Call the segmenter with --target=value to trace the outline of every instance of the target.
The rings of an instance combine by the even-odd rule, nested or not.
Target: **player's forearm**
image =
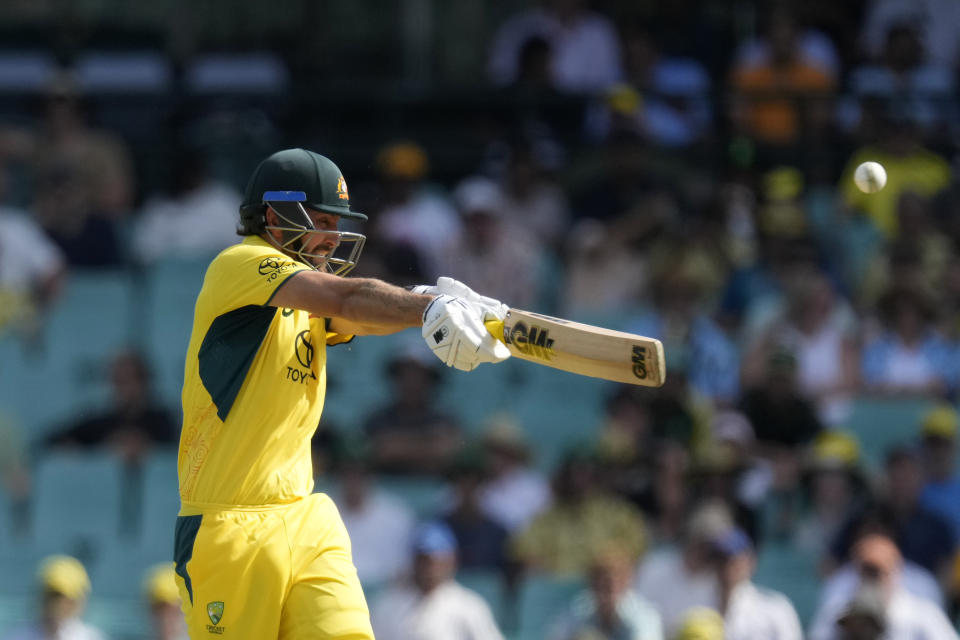
[[[379,327],[387,332],[408,327],[416,327],[421,325],[423,312],[434,296],[414,293],[402,288],[376,279],[364,278],[346,279],[352,286],[348,288],[341,300],[341,308],[338,316],[350,322],[356,323],[373,330]]]

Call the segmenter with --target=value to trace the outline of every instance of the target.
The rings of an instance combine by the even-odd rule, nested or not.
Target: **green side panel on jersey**
[[[178,516],[176,520],[174,547],[175,572],[183,578],[192,605],[193,599],[192,581],[186,566],[192,557],[194,544],[202,521],[202,515],[195,515],[191,516]]]
[[[221,421],[225,421],[275,315],[278,308],[256,305],[248,305],[218,316],[211,324],[198,351],[199,373],[202,382],[217,408],[217,414]]]

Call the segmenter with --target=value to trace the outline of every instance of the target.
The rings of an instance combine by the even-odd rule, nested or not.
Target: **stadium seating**
[[[809,623],[815,611],[820,585],[820,581],[817,572],[817,559],[787,544],[767,544],[758,552],[756,572],[753,579],[756,584],[785,594],[792,602],[804,627]]]
[[[844,426],[854,433],[860,441],[861,455],[868,466],[876,468],[882,465],[886,452],[891,446],[916,441],[920,431],[920,422],[925,412],[932,408],[933,403],[930,399],[918,398],[880,398],[863,396],[854,401],[851,413]]]
[[[503,574],[495,570],[469,569],[461,569],[456,576],[457,581],[463,586],[476,592],[488,603],[501,630],[508,628],[511,622],[509,618],[507,598]]]
[[[571,602],[577,594],[585,588],[583,581],[574,579],[560,579],[538,575],[531,575],[524,579],[520,587],[517,602],[517,630],[511,635],[516,640],[543,640],[568,611]]]

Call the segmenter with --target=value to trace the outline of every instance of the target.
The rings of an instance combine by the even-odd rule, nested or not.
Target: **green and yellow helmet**
[[[240,232],[245,235],[253,235],[276,229],[282,233],[279,248],[317,269],[343,276],[357,264],[366,236],[356,233],[316,229],[306,209],[333,214],[344,218],[367,220],[367,215],[351,210],[346,181],[338,167],[326,157],[304,149],[296,148],[278,151],[261,161],[248,182],[240,209]],[[336,246],[328,253],[310,253],[304,250],[304,238],[309,234],[335,235]],[[273,209],[284,224],[280,226],[267,225],[266,214],[268,208]],[[349,245],[349,251],[339,251]]]

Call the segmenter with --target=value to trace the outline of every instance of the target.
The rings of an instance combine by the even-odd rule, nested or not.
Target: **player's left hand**
[[[464,283],[452,278],[444,276],[437,279],[437,285],[417,285],[411,289],[416,293],[435,295],[445,294],[461,298],[481,311],[483,321],[498,320],[504,320],[509,309],[505,304],[493,298],[480,295]]]
[[[464,299],[447,295],[438,295],[426,308],[423,315],[422,335],[430,348],[438,358],[447,365],[465,371],[470,371],[485,362],[499,362],[511,356],[504,344],[494,338],[487,330],[483,323],[481,314],[477,308],[468,304]]]

